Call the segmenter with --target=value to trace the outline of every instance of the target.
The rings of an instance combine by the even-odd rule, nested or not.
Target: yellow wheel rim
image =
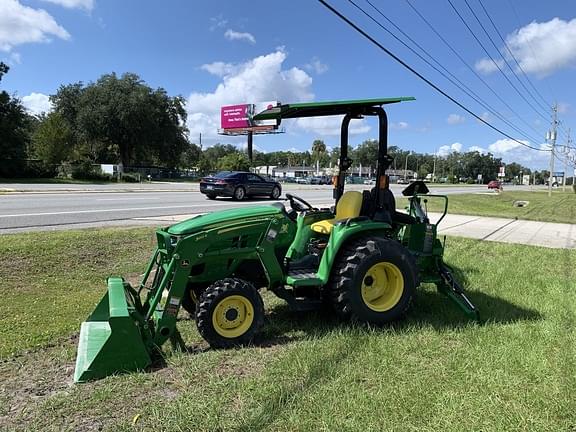
[[[220,335],[226,338],[235,338],[244,334],[252,325],[254,318],[254,309],[252,304],[246,297],[239,295],[232,295],[221,300],[216,306],[212,315],[212,321],[215,331]]]
[[[393,308],[399,301],[404,290],[404,281],[403,276],[399,268],[394,264],[387,262],[381,262],[372,266],[365,274],[362,283],[361,292],[364,303],[371,309],[377,312],[384,312]]]

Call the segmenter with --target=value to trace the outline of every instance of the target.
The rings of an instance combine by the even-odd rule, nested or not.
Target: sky
[[[261,1],[107,0],[0,0],[0,59],[12,67],[0,86],[20,98],[31,114],[51,110],[49,98],[62,85],[78,82],[91,83],[105,73],[137,73],[149,86],[165,88],[170,95],[182,95],[187,101],[189,139],[197,144],[201,133],[203,147],[226,142],[242,147],[246,139],[218,135],[220,106],[276,100],[284,103],[411,96],[417,100],[388,106],[390,144],[416,152],[439,153],[474,150],[493,153],[507,162],[516,161],[531,168],[547,168],[550,153],[531,150],[493,130],[437,92],[335,16],[317,0]],[[353,0],[368,16],[347,0],[326,0],[368,33],[368,34],[477,115],[514,138],[536,148],[547,148],[545,137],[550,127],[552,105],[557,102],[560,125],[557,142],[564,145],[568,128],[576,126],[576,4],[566,0],[387,0]],[[309,150],[314,139],[323,139],[330,148],[339,145],[340,118],[315,118],[283,121],[284,134],[255,136],[255,148],[261,151]],[[381,26],[388,28],[399,38],[409,37],[423,48],[422,58],[429,55],[469,89],[479,102],[463,92],[387,33]],[[378,135],[374,119],[352,121],[350,143],[355,146]],[[467,6],[472,8],[494,42],[494,46]],[[472,29],[470,33],[450,5],[450,1]],[[431,24],[438,35],[416,14],[411,5]]]

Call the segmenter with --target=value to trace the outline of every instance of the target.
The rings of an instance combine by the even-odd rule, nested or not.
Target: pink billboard
[[[245,128],[251,126],[250,120],[253,116],[253,104],[241,104],[237,105],[225,106],[221,108],[221,128],[226,129]]]
[[[254,121],[253,118],[255,114],[268,108],[271,108],[277,106],[278,102],[262,102],[255,104],[242,104],[226,106],[221,107],[221,129],[238,129],[265,126],[277,126],[278,122],[276,120]]]

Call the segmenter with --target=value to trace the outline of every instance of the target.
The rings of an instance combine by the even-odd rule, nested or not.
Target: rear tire
[[[218,197],[214,194],[206,194],[207,198],[211,200],[217,199],[215,198]]]
[[[348,245],[345,245],[334,263],[329,288],[332,304],[337,314],[343,318],[376,324],[384,324],[400,319],[409,308],[417,286],[419,285],[416,261],[409,251],[396,241],[370,236],[350,241]]]
[[[275,186],[272,191],[270,197],[271,199],[276,200],[280,197],[281,193],[281,189],[277,186]]]
[[[253,285],[241,279],[235,278],[227,278],[215,282],[206,289],[201,295],[196,307],[196,322],[199,333],[209,343],[212,348],[227,348],[249,344],[263,323],[264,319],[264,305],[260,295]]]
[[[240,186],[236,188],[233,193],[233,199],[240,201],[244,199],[246,195],[246,191],[245,191],[244,187]]]

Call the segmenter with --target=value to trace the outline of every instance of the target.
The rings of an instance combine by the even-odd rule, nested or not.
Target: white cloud
[[[489,122],[491,119],[491,114],[488,112],[482,112],[484,113],[480,114],[480,118],[487,122]],[[483,123],[480,120],[476,119],[476,121],[479,123]]]
[[[569,111],[570,107],[570,105],[569,103],[559,102],[558,105],[558,113],[561,114],[565,114]]]
[[[444,157],[448,155],[453,152],[461,152],[463,145],[457,142],[450,145],[445,145],[440,147],[437,152],[438,156]]]
[[[546,169],[549,162],[550,153],[548,152],[532,150],[528,149],[517,142],[509,139],[500,139],[488,146],[488,150],[496,157],[501,158],[505,163],[516,162],[531,168],[542,169]],[[529,141],[519,140],[523,143],[544,150],[549,150],[549,145],[544,143],[537,145],[531,144]]]
[[[214,63],[206,64],[202,65],[200,68],[214,75],[222,77],[234,73],[235,70],[237,70],[237,66],[233,64],[219,61]]]
[[[446,122],[451,125],[461,124],[465,122],[465,117],[458,114],[451,114],[447,117]]]
[[[210,31],[215,31],[216,29],[225,27],[228,23],[228,20],[224,19],[222,14],[218,15],[218,16],[210,18],[211,25],[209,26]]]
[[[225,38],[229,40],[243,40],[253,44],[257,43],[255,38],[252,34],[245,32],[237,32],[230,29],[228,29],[224,34]]]
[[[34,93],[34,92],[29,95],[22,97],[22,103],[29,113],[35,115],[52,111],[52,105],[47,95],[40,93]]]
[[[407,122],[401,121],[400,122],[394,123],[390,123],[390,129],[400,130],[404,130],[409,128],[409,124]]]
[[[84,9],[90,12],[94,7],[94,0],[42,0],[48,2],[62,6],[66,8],[73,9],[79,8],[80,9]]]
[[[483,147],[477,146],[472,146],[468,148],[469,153],[470,152],[478,152],[482,154],[486,153],[487,151]]]
[[[318,58],[314,57],[311,62],[305,65],[304,67],[309,71],[314,72],[319,75],[324,73],[328,71],[329,67],[325,64],[321,62]]]
[[[325,117],[318,117],[300,118],[295,121],[295,125],[304,131],[316,134],[320,136],[339,136],[341,131],[342,116],[327,116]],[[350,122],[349,131],[350,134],[362,134],[370,131],[370,126],[366,123],[364,119],[359,120],[355,119]]]
[[[42,9],[35,9],[22,5],[16,0],[0,0],[0,50],[8,52],[12,50],[13,47],[21,44],[37,42],[49,42],[53,36],[66,40],[70,38],[70,34],[54,20],[52,16]]]
[[[510,139],[501,139],[488,146],[489,151],[496,154],[501,154],[506,153],[512,150],[523,146],[517,142]],[[527,141],[520,141],[526,144],[530,143]]]
[[[276,100],[286,103],[308,101],[312,100],[314,96],[312,92],[312,78],[304,71],[295,67],[288,69],[282,68],[287,56],[284,51],[280,50],[257,57],[244,63],[235,64],[222,62],[216,62],[219,66],[202,68],[223,78],[213,92],[202,93],[194,91],[188,98],[187,109],[189,114],[187,124],[190,130],[190,136],[194,137],[201,133],[205,138],[214,139],[217,135],[217,130],[220,126],[220,107],[228,105]]]
[[[20,64],[21,62],[21,56],[20,54],[16,52],[11,52],[13,53],[10,53],[9,59],[8,61],[10,65]]]
[[[576,17],[568,22],[556,17],[549,21],[540,23],[533,22],[515,31],[506,37],[507,44],[524,71],[528,73],[536,74],[542,77],[564,68],[576,65]],[[493,62],[486,57],[476,62],[476,70],[487,74],[498,70]],[[502,46],[501,51],[508,59],[513,61],[506,48]]]
[[[547,22],[541,23],[533,22],[521,28],[507,37],[507,43],[524,70],[529,73],[534,73],[544,76],[562,68],[576,63],[576,18],[569,21],[555,18]]]
[[[475,63],[475,69],[479,72],[486,74],[489,74],[493,72],[497,71],[505,66],[503,60],[498,60],[494,61],[488,58],[482,58]]]

